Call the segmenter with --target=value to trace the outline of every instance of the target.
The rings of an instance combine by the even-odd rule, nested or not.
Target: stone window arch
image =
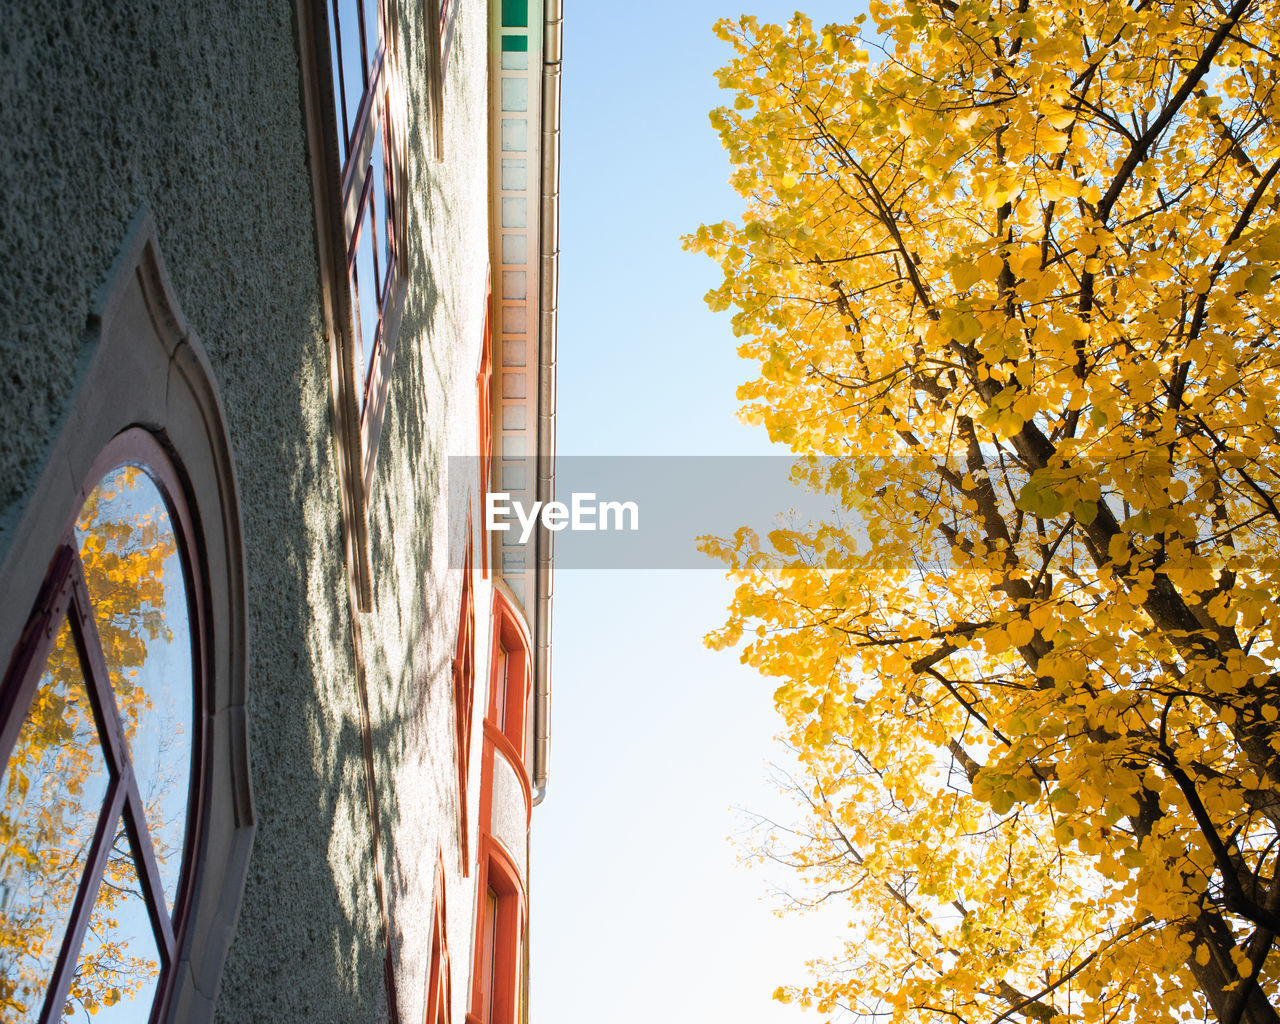
[[[62,1019],[65,1005],[156,1022],[209,1020],[238,911],[254,829],[247,746],[245,581],[237,495],[229,440],[211,367],[173,296],[149,215],[138,216],[95,306],[73,399],[36,484],[1,520],[17,524],[0,536],[0,590],[7,596],[0,620],[0,772],[0,940],[33,936],[0,970],[0,1018],[46,1024]]]

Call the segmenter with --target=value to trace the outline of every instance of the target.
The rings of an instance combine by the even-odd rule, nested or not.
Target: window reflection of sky
[[[144,901],[132,850],[122,826],[118,831],[95,909],[95,925],[86,932],[76,970],[77,976],[91,968],[100,980],[94,987],[100,1001],[92,1019],[98,1024],[136,1024],[147,1019],[159,984],[160,954]],[[121,992],[118,1001],[108,1005],[105,996],[113,987]],[[72,1012],[63,1017],[73,1019],[81,1015],[78,1007],[72,1006]],[[107,903],[113,894],[121,894],[112,907]]]
[[[331,66],[334,86],[335,106],[344,122],[340,127],[342,162],[347,160],[351,133],[355,130],[359,105],[365,89],[368,71],[375,59],[378,47],[378,0],[331,0],[329,23]],[[361,36],[362,8],[366,46],[362,51]]]
[[[378,339],[381,308],[387,276],[390,243],[383,124],[371,119],[366,129],[372,146],[367,165],[348,169],[359,124],[357,117],[380,47],[380,13],[378,0],[329,0],[329,36],[335,107],[338,113],[342,165],[351,190],[363,197],[356,217],[353,262],[350,269],[350,290],[357,350],[360,354],[358,372],[361,383],[358,398],[361,409]]]
[[[389,239],[386,190],[386,169],[384,147],[384,132],[380,130],[373,150],[371,169],[373,188],[373,209],[377,218],[377,242],[376,257],[379,277],[378,286],[381,293],[388,268],[388,247]],[[380,293],[379,302],[383,299]]]
[[[365,380],[372,360],[378,325],[377,278],[374,260],[373,225],[370,211],[367,205],[363,211],[364,216],[357,248],[353,294],[353,303],[358,311],[361,350],[362,356],[361,371]]]

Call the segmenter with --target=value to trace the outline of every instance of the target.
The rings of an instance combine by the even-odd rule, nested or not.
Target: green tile
[[[528,27],[528,0],[502,0],[502,27]]]
[[[526,52],[528,49],[528,35],[504,35],[502,38],[502,51],[507,52]]]

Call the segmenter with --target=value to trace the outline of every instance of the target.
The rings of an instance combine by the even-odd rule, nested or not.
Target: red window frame
[[[475,613],[474,606],[472,542],[472,520],[468,516],[467,531],[467,546],[464,561],[461,602],[455,652],[452,664],[452,677],[454,690],[460,848],[464,875],[470,874],[468,805],[469,783],[469,766],[475,683]]]
[[[520,618],[509,600],[495,586],[493,600],[493,633],[491,649],[489,690],[485,717],[507,740],[516,756],[518,764],[523,764],[526,727],[526,712],[532,678],[531,645]],[[499,677],[505,664],[505,678]],[[499,657],[500,650],[506,653],[504,658]]]
[[[487,837],[482,838],[481,869],[478,888],[477,929],[472,976],[471,1007],[466,1017],[467,1024],[516,1024],[520,1014],[521,972],[520,953],[526,912],[524,891],[518,869],[500,845]],[[492,912],[488,909],[489,893],[493,895]]]
[[[442,851],[437,861],[435,906],[433,914],[432,936],[425,1019],[425,1024],[450,1024],[451,1016],[450,962],[447,946],[446,881]]]
[[[178,885],[172,914],[168,911],[153,845],[98,632],[95,615],[74,532],[75,516],[66,526],[36,602],[0,684],[0,773],[8,762],[63,621],[68,623],[91,704],[109,780],[38,1020],[43,1024],[60,1022],[113,842],[122,829],[127,838],[160,961],[160,974],[149,1015],[152,1020],[170,1001],[178,972],[179,946],[190,915],[193,883],[192,851],[204,817],[207,661],[204,586],[193,519],[178,471],[155,439],[145,430],[131,427],[106,445],[86,475],[86,495],[110,472],[123,464],[142,468],[163,497],[182,563],[192,651],[192,743],[187,815]]]

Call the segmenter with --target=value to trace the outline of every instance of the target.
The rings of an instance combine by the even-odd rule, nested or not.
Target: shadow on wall
[[[89,309],[138,206],[148,204],[179,302],[210,356],[227,416],[241,496],[250,621],[249,713],[257,833],[235,939],[223,974],[217,1015],[220,1022],[373,1021],[385,1015],[384,940],[377,900],[339,497],[329,410],[329,354],[321,312],[312,204],[291,4],[253,0],[229,8],[219,0],[190,0],[184,4],[112,9],[5,5],[1,10],[0,131],[15,144],[0,165],[6,203],[0,224],[10,257],[0,263],[0,506],[11,509],[42,469],[50,437],[68,406]],[[441,829],[456,822],[449,673],[459,577],[429,571],[435,542],[456,540],[462,526],[442,523],[447,395],[475,409],[474,366],[462,365],[457,342],[482,311],[461,308],[472,299],[452,272],[439,255],[486,248],[461,221],[484,223],[485,178],[466,183],[457,163],[430,164],[426,66],[419,61],[409,69],[409,138],[415,149],[410,208],[410,280],[369,517],[376,607],[366,639],[373,748],[391,921],[407,892],[430,900],[434,864],[396,859],[392,842],[406,822],[398,781],[408,763],[426,763],[425,789],[410,796],[442,810]],[[477,111],[475,146],[485,153],[486,87],[452,76],[445,98],[454,111]],[[484,27],[455,36],[451,67],[483,58]],[[405,5],[405,39],[423,39],[419,5]],[[435,180],[462,183],[461,200]],[[464,7],[458,17],[484,18],[483,8]]]
[[[218,1019],[229,1022],[376,1020],[383,1000],[383,945],[373,888],[339,507],[328,412],[328,354],[321,324],[310,187],[299,92],[297,43],[291,5],[265,0],[226,5],[219,0],[191,0],[177,5],[5,5],[0,10],[0,132],[13,142],[0,166],[7,259],[0,261],[0,482],[0,504],[11,507],[42,469],[50,439],[68,407],[93,292],[103,283],[136,209],[148,205],[180,304],[206,348],[219,381],[234,449],[243,513],[251,632],[249,703],[257,835],[236,935],[223,977]]]
[[[446,116],[454,125],[472,115],[459,142],[447,133],[444,161],[433,163],[427,150],[431,136],[428,67],[419,58],[407,70],[410,160],[408,297],[400,331],[369,514],[374,609],[364,641],[387,903],[402,1020],[412,1020],[425,986],[431,915],[437,850],[444,848],[449,878],[458,870],[446,853],[454,846],[458,819],[451,670],[461,586],[461,572],[446,570],[453,547],[465,545],[465,522],[448,521],[447,487],[478,487],[478,481],[447,481],[450,424],[464,423],[474,433],[478,398],[475,383],[482,325],[483,275],[487,260],[487,77],[459,75],[458,70],[485,60],[486,16],[484,5],[460,9],[445,92]],[[425,39],[425,4],[401,9],[404,37]],[[450,906],[451,928],[464,918],[469,929],[471,906]],[[456,963],[454,989],[463,988],[469,964]]]

